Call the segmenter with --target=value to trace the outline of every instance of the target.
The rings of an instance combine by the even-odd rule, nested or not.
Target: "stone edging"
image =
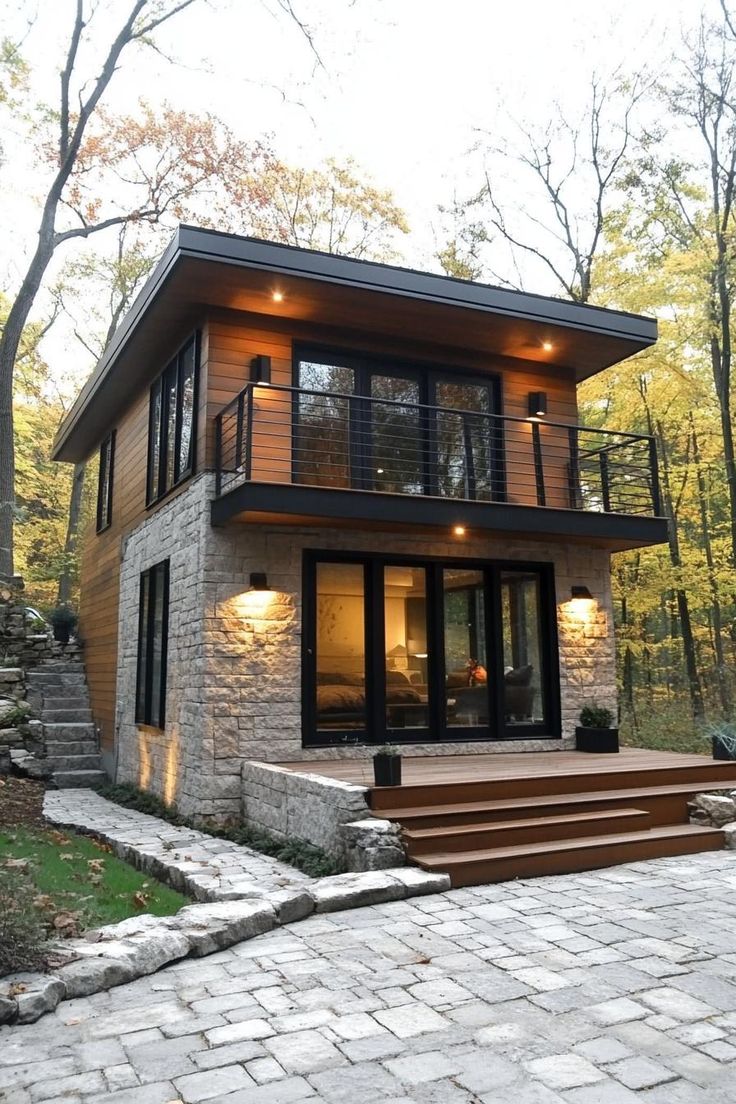
[[[724,834],[724,842],[726,849],[736,850],[736,787],[729,792],[719,791],[709,791],[696,794],[689,803],[690,821],[698,825],[711,826],[722,830]]]
[[[38,973],[19,974],[0,979],[0,1023],[32,1023],[56,1007],[61,1000],[90,995],[152,973],[170,963],[188,956],[201,957],[310,915],[373,905],[415,896],[444,892],[451,887],[449,875],[408,868],[342,874],[313,880],[288,889],[269,890],[257,899],[212,900],[185,906],[170,918],[141,915],[86,933],[85,938],[54,946],[69,959],[52,976]],[[136,865],[145,870],[145,852],[127,843],[124,851],[133,853]],[[167,877],[166,865],[159,862],[156,875]],[[88,834],[104,838],[104,834],[88,830]]]

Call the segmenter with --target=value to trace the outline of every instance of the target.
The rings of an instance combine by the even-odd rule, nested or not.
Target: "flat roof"
[[[655,343],[658,323],[652,318],[420,271],[189,226],[181,224],[60,427],[52,453],[54,460],[83,461],[120,417],[121,406],[160,371],[171,352],[171,336],[210,310],[225,309],[331,324],[409,342],[413,339],[532,361],[562,370],[579,381]],[[274,280],[286,293],[278,306],[273,299]]]

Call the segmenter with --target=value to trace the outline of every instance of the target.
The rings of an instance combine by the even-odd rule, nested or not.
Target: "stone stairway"
[[[98,740],[92,717],[84,667],[80,651],[72,643],[59,658],[49,659],[28,671],[27,678],[29,700],[42,723],[46,757],[37,763],[45,777],[49,777],[59,788],[82,787],[94,787],[108,780],[102,768]]]

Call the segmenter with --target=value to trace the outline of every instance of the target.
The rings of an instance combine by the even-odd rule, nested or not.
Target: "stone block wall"
[[[525,539],[481,537],[461,542],[410,535],[341,530],[254,526],[233,526],[212,531],[205,568],[205,603],[204,641],[209,686],[226,685],[234,693],[218,702],[218,741],[225,741],[229,755],[272,761],[371,757],[370,746],[303,749],[301,723],[301,620],[302,554],[305,549],[395,552],[401,554],[549,562],[554,564],[558,612],[563,740],[514,740],[513,751],[555,750],[574,745],[574,729],[581,706],[592,701],[616,710],[617,701],[609,555],[603,550],[575,544],[545,543]],[[403,755],[476,753],[508,750],[508,743],[454,743],[405,746]],[[572,585],[587,585],[597,600],[584,617],[569,599]],[[267,571],[271,594],[247,594],[250,572]]]
[[[259,762],[245,762],[242,766],[242,805],[243,819],[279,837],[299,839],[319,847],[340,860],[345,860],[345,839],[342,827],[352,822],[365,820],[369,813],[365,787],[319,776],[293,772],[278,766]]]
[[[214,733],[211,721],[213,702],[227,693],[227,687],[212,685],[206,678],[203,638],[203,570],[209,529],[210,476],[203,474],[151,516],[127,538],[122,549],[116,717],[117,764],[116,781],[131,783],[155,793],[169,804],[176,803],[183,814],[236,819],[239,812],[239,763],[227,777],[218,774],[214,753]],[[170,565],[169,618],[167,669],[166,724],[165,730],[135,724],[135,712],[140,576],[143,571],[168,558]]]

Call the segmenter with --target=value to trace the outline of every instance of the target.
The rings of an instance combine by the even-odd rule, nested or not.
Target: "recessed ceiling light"
[[[283,292],[276,290],[272,292],[272,297],[275,302],[282,302],[284,298]]]
[[[553,346],[552,342],[548,341],[543,341],[542,347],[545,352],[550,352],[553,350]]]
[[[462,537],[466,534],[466,530],[465,526],[461,525],[455,525],[453,528],[453,534],[458,537]]]

